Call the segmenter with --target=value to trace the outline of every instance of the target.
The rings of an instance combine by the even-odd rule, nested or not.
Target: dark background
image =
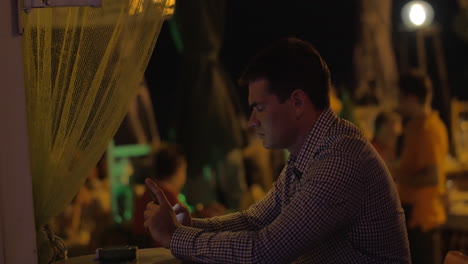
[[[318,49],[330,67],[333,82],[338,86],[347,89],[352,92],[354,88],[353,71],[353,50],[358,34],[359,9],[357,0],[300,1],[296,0],[284,1],[274,1],[230,0],[227,5],[223,46],[220,55],[221,60],[235,83],[243,69],[253,55],[271,42],[284,37],[293,36],[309,41]],[[176,90],[180,66],[180,56],[177,51],[167,21],[162,29],[155,49],[145,74],[150,88],[157,120],[162,139],[168,139],[170,132],[170,128],[175,126],[177,102]],[[437,1],[433,0],[428,2],[434,7],[435,13],[434,21],[442,27],[442,39],[447,66],[450,94],[464,100],[468,100],[468,43],[464,41],[455,34],[453,29],[454,19],[459,10],[456,0],[449,0]],[[393,14],[394,42],[399,41],[400,10],[407,1],[394,0],[392,14]],[[246,88],[239,88],[238,93],[245,113],[248,114],[247,101],[247,92]],[[429,46],[428,53],[432,52]]]

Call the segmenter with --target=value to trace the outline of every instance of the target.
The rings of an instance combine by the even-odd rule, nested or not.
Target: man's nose
[[[252,127],[256,127],[258,124],[258,120],[255,115],[255,113],[253,110],[252,112],[249,119],[248,126],[252,128]]]

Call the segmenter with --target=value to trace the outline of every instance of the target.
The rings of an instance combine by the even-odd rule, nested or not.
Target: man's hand
[[[192,226],[192,222],[190,213],[187,207],[184,205],[178,203],[173,206],[173,209],[176,215],[176,217],[180,225],[181,224],[182,225],[191,227]]]
[[[162,246],[166,248],[170,248],[170,243],[174,232],[179,225],[176,216],[172,207],[169,203],[166,197],[161,189],[150,179],[146,179],[145,183],[148,187],[155,196],[159,205],[153,202],[148,203],[144,215],[145,220],[144,225],[150,232],[152,238]]]

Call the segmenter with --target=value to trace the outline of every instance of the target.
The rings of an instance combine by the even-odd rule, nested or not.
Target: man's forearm
[[[234,213],[223,216],[208,218],[192,218],[192,227],[201,229],[205,231],[211,232],[234,231],[248,230],[252,228],[247,220],[243,216],[241,213]]]

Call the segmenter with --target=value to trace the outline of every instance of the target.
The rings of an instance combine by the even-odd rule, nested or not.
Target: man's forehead
[[[263,78],[260,78],[253,81],[249,82],[249,101],[269,95],[270,93],[268,92],[270,83],[269,83],[267,79]]]
[[[261,78],[257,78],[249,82],[249,88],[251,87],[260,88],[264,88],[269,87],[270,83],[268,79],[264,77],[259,77]]]

